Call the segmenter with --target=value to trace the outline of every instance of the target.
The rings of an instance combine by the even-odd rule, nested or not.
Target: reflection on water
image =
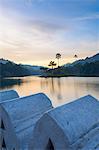
[[[20,86],[22,82],[22,80],[20,79],[6,79],[8,78],[0,80],[0,87],[1,89],[10,88],[14,86],[15,85],[19,85]]]
[[[0,86],[0,90],[5,89],[14,89],[18,92],[20,96],[23,96],[35,93],[42,92],[43,92],[49,96],[49,97],[52,101],[54,106],[60,105],[68,102],[85,95],[90,94],[99,99],[99,78],[97,77],[86,77],[88,78],[82,77],[70,77],[54,78],[50,78],[32,77],[25,77],[21,78],[14,78],[6,79],[2,80]]]

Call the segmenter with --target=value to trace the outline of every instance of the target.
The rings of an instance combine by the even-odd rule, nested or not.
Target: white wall
[[[16,150],[20,149],[20,145],[18,140],[14,131],[14,129],[9,116],[3,107],[0,105],[0,149],[2,149],[2,147],[3,139],[4,139],[6,147],[8,150],[13,150],[14,147]]]
[[[81,138],[85,134],[98,122],[99,122],[99,101],[98,101],[94,98],[92,96],[88,95],[70,103],[56,108],[46,113],[45,114],[37,123],[34,129],[33,136],[30,146],[30,150],[37,150],[35,149],[41,150],[45,150],[48,142],[49,137],[50,138],[54,146],[55,150],[62,149],[68,150],[71,149],[71,145]]]
[[[52,105],[50,100],[45,94],[41,93],[37,94],[24,97],[13,99],[15,100],[5,101],[7,102],[2,102],[1,105],[7,113],[10,119],[12,125],[14,129],[14,133],[15,133],[20,142],[21,146],[22,149],[26,149],[27,146],[32,136],[32,132],[35,124],[38,120],[44,113],[50,109],[52,109]],[[12,132],[12,128],[11,131],[9,127],[8,127],[11,133]],[[3,119],[5,120],[5,116]],[[8,125],[8,120],[7,123]]]
[[[0,102],[8,100],[14,99],[19,97],[18,93],[14,90],[9,90],[5,91],[0,91]]]

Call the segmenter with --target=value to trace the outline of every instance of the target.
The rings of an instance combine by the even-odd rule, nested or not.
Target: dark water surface
[[[40,92],[43,92],[48,95],[49,98],[51,99],[54,106],[58,106],[65,103],[69,102],[78,98],[85,95],[90,94],[96,98],[99,99],[99,77],[71,77],[53,78],[44,78],[32,76],[32,77],[13,78],[7,79],[2,80],[0,84],[0,90],[12,89],[16,90],[19,94],[20,96],[24,96]]]

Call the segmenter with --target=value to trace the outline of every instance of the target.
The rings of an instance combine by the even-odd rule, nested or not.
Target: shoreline
[[[39,77],[44,78],[42,77],[47,78],[53,77],[54,78],[61,77],[59,78],[66,77],[99,77],[99,75],[89,75],[91,76],[87,75],[76,75],[78,76],[74,75],[27,75],[25,76],[12,76],[4,77],[0,77],[0,80],[12,78],[19,78],[26,77],[30,77],[34,76],[35,77]]]

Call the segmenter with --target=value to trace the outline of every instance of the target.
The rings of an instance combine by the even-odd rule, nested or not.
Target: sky
[[[67,63],[69,63],[75,60],[74,55],[77,54],[79,59],[84,58],[88,56],[91,56],[99,52],[99,0],[0,0],[0,58],[8,59],[17,63],[21,63],[35,65],[40,65],[47,66],[50,60],[57,61],[55,58],[56,53],[61,53],[62,56],[60,62],[61,65]]]

